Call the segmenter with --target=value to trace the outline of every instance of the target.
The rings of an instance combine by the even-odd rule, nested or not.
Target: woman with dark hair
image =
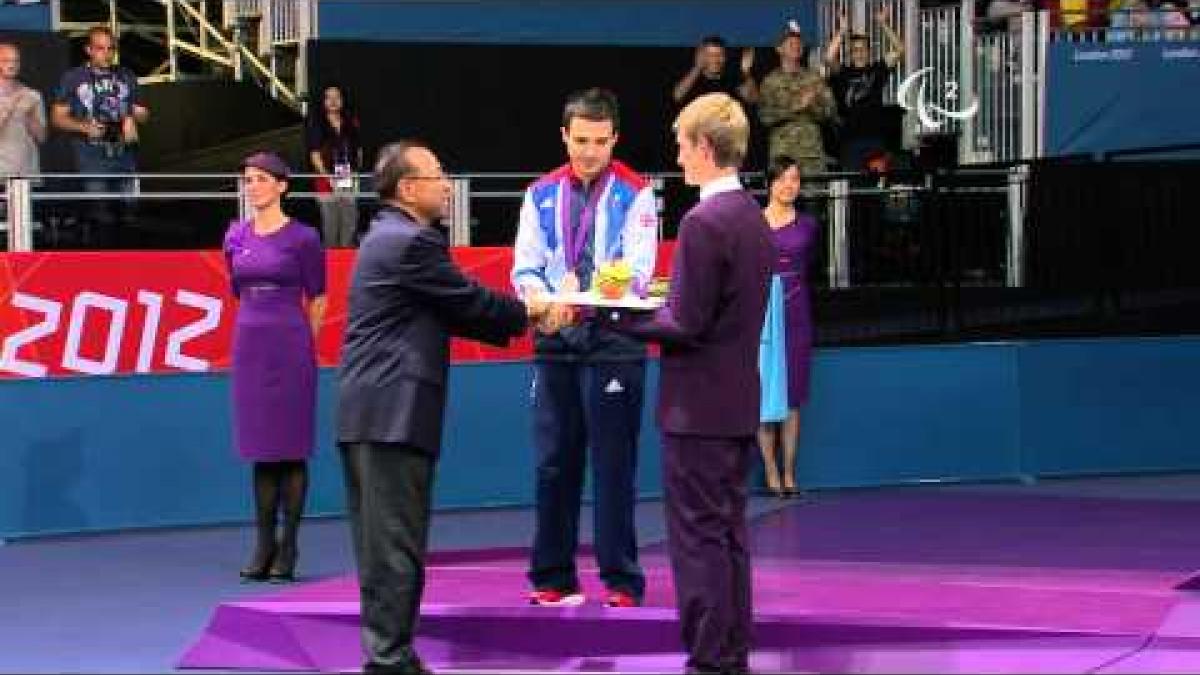
[[[811,308],[807,276],[811,252],[817,230],[817,223],[811,215],[798,212],[796,206],[801,184],[801,173],[797,160],[787,157],[776,157],[767,171],[768,203],[764,211],[778,255],[763,335],[763,348],[760,355],[760,377],[762,384],[762,421],[759,438],[768,489],[778,497],[800,496],[795,481],[795,467],[800,428],[800,407],[808,398],[812,340]],[[777,449],[782,444],[782,470],[777,464]]]
[[[356,200],[357,185],[356,174],[362,170],[363,158],[360,137],[360,123],[342,88],[331,84],[322,89],[319,109],[310,114],[306,132],[306,138],[310,162],[315,172],[320,174],[315,183],[322,220],[322,232],[326,247],[353,247],[358,223],[358,212]]]
[[[248,220],[234,222],[226,233],[224,247],[233,293],[238,300],[232,351],[232,388],[235,446],[240,457],[253,463],[253,486],[257,531],[256,546],[250,562],[240,573],[245,580],[292,581],[295,575],[298,527],[303,514],[308,482],[307,461],[313,452],[316,396],[316,338],[325,310],[325,256],[315,229],[286,216],[280,203],[287,190],[289,168],[276,154],[263,152],[248,156],[242,163],[243,182],[252,215]],[[283,526],[277,540],[277,515],[282,512]]]

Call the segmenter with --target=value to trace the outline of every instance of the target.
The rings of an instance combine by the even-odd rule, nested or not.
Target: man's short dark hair
[[[702,38],[699,44],[700,47],[713,46],[719,47],[723,49],[728,47],[727,43],[725,39],[718,35],[712,34],[714,35],[708,35]]]
[[[414,139],[403,139],[386,145],[379,151],[374,169],[374,182],[377,193],[382,200],[395,199],[398,182],[416,171],[416,167],[410,162],[409,151],[416,148],[429,148],[424,142]]]
[[[851,33],[847,39],[848,43],[852,43],[859,42],[868,43],[869,41],[867,35],[860,33]]]
[[[614,93],[604,88],[592,88],[576,92],[568,96],[563,112],[562,121],[563,128],[569,128],[572,120],[577,117],[593,121],[601,121],[608,120],[612,122],[614,132],[618,131],[620,125],[618,100]]]

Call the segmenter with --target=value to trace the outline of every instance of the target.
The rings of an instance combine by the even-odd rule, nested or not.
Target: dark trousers
[[[748,472],[758,449],[754,437],[724,438],[663,434],[662,453],[668,547],[688,668],[700,672],[742,672],[747,669],[752,626],[751,572],[747,541],[746,509]]]
[[[85,193],[112,193],[126,195],[122,197],[91,199],[80,202],[83,210],[81,220],[94,227],[86,245],[103,248],[116,248],[128,245],[125,229],[130,225],[135,213],[135,203],[133,199],[134,182],[132,178],[113,177],[105,178],[94,177],[82,179],[82,188]],[[77,161],[80,174],[133,174],[136,170],[133,155],[127,151],[112,156],[106,155],[100,147],[83,144],[77,148]]]
[[[368,667],[405,668],[416,662],[413,641],[425,579],[425,559],[429,528],[434,459],[424,451],[402,444],[362,443],[342,443],[341,449],[349,514],[360,587],[362,632]]]
[[[645,578],[638,562],[636,535],[633,518],[638,439],[640,432],[645,372],[645,361],[596,362],[536,361],[533,391],[534,433],[537,456],[536,479],[536,529],[528,577],[535,588],[579,589],[579,582],[575,563],[579,516],[585,468],[589,452],[593,469],[594,545],[601,579],[607,588],[624,590],[640,600],[644,592]]]

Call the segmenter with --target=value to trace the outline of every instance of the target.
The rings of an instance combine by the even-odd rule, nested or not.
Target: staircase
[[[119,38],[119,62],[134,72],[142,84],[204,79],[229,79],[254,82],[274,98],[303,114],[307,84],[305,80],[307,41],[315,37],[316,0],[52,0],[55,26],[81,44],[87,29],[98,24],[109,26]]]

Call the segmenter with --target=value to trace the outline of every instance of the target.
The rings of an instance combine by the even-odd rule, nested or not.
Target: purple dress
[[[807,281],[808,269],[817,228],[816,220],[810,214],[798,213],[796,219],[781,227],[771,229],[771,237],[778,255],[775,271],[782,279],[784,291],[784,302],[785,334],[789,407],[794,408],[808,401],[810,364],[813,339],[810,292]]]
[[[316,358],[314,336],[302,299],[319,297],[325,293],[325,261],[318,234],[312,227],[291,220],[273,234],[257,235],[248,221],[234,222],[226,233],[224,248],[234,294],[239,300],[233,338],[232,367],[233,418],[236,450],[243,459],[264,462],[307,459],[313,451],[316,391]]]

